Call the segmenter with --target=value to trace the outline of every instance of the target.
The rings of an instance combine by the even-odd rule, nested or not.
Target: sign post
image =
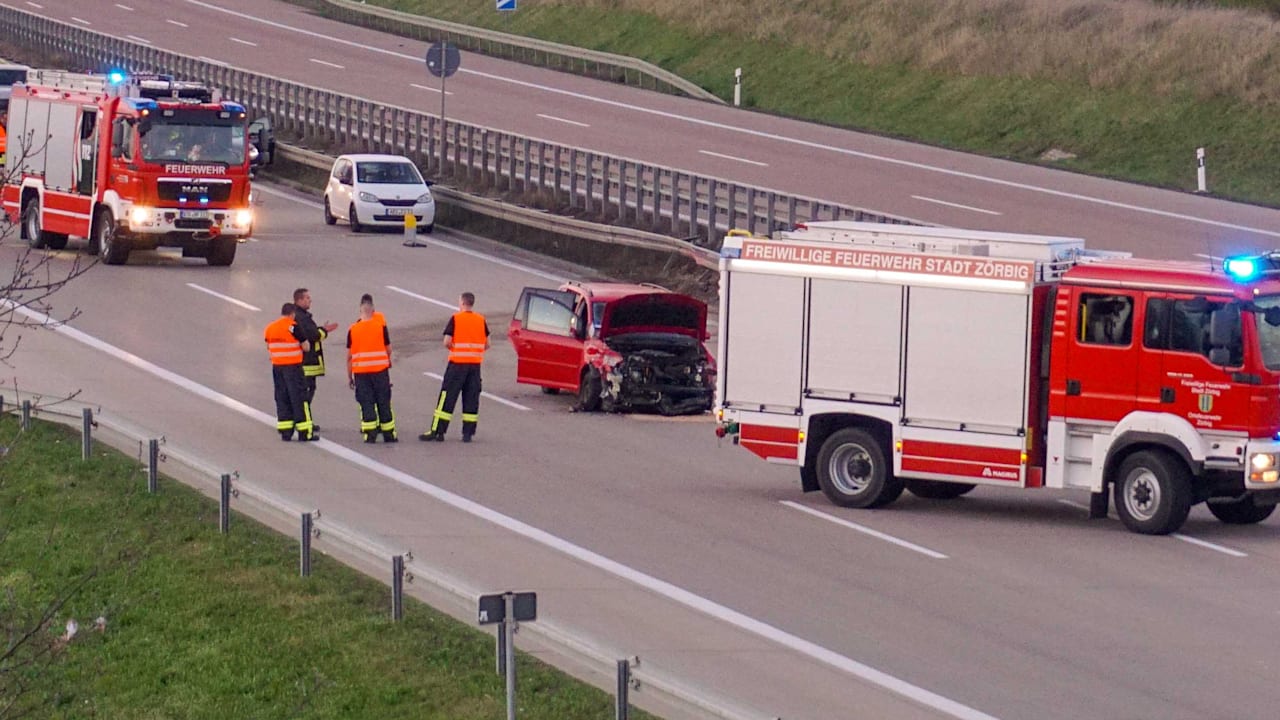
[[[516,690],[516,672],[514,636],[518,622],[536,620],[537,604],[535,592],[508,592],[484,595],[479,598],[478,620],[481,625],[498,624],[499,642],[499,663],[505,668],[507,695],[507,720],[516,720],[515,694]]]
[[[460,53],[456,45],[451,45],[446,42],[436,42],[428,48],[425,58],[426,66],[430,74],[440,78],[440,96],[441,100],[440,115],[440,173],[443,174],[446,157],[446,141],[447,137],[445,108],[446,88],[446,78],[456,73],[460,66]]]

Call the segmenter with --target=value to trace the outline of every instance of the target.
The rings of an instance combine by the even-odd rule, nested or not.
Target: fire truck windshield
[[[150,122],[139,126],[143,162],[156,163],[180,161],[185,162],[208,162],[235,165],[243,164],[247,160],[244,124],[230,122],[212,123],[202,118],[188,116],[171,118],[159,117]]]
[[[1280,370],[1280,295],[1256,297],[1253,304],[1255,320],[1259,339],[1259,343],[1264,365],[1270,370]]]

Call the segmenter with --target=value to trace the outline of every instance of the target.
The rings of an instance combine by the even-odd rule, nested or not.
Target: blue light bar
[[[1254,279],[1259,273],[1259,259],[1255,257],[1235,257],[1224,259],[1224,268],[1227,274],[1240,281],[1246,281]]]
[[[113,85],[122,83],[126,79],[126,75],[123,71],[117,70],[112,70],[107,75],[108,82]]]

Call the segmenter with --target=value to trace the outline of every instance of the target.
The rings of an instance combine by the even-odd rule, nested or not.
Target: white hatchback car
[[[354,154],[340,156],[333,165],[324,194],[324,220],[331,226],[339,219],[346,220],[354,233],[366,226],[403,227],[406,214],[415,216],[418,233],[430,233],[434,230],[435,207],[429,186],[412,161],[403,156],[375,154]]]

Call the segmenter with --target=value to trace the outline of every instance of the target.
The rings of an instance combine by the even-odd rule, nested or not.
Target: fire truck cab
[[[1136,259],[1125,253],[1091,251],[1078,239],[862,223],[810,223],[767,239],[733,231],[722,248],[717,433],[771,462],[800,466],[803,490],[821,490],[837,505],[868,508],[886,505],[906,490],[925,498],[953,499],[979,486],[1074,488],[1092,493],[1091,514],[1105,517],[1111,498],[1124,525],[1137,533],[1162,534],[1176,531],[1199,501],[1224,523],[1256,523],[1272,515],[1280,490],[1280,252],[1210,264]]]
[[[253,225],[245,109],[237,103],[222,100],[217,90],[159,75],[92,75],[33,69],[24,84],[14,85],[8,116],[10,169],[0,197],[9,220],[20,225],[22,238],[36,248],[63,249],[70,237],[87,238],[89,251],[100,255],[107,264],[124,264],[132,250],[179,246],[187,257],[205,257],[210,265],[231,265],[239,242],[251,234]]]

